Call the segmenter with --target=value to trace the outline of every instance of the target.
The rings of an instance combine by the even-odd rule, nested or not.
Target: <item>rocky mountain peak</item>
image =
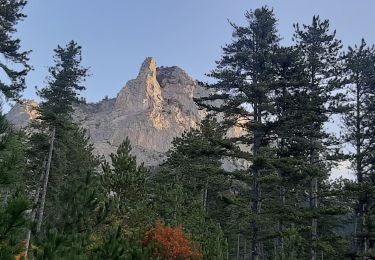
[[[133,147],[133,153],[147,166],[155,166],[164,160],[166,152],[170,149],[173,138],[180,135],[191,128],[195,128],[204,116],[206,112],[200,111],[192,98],[208,95],[207,91],[201,87],[182,69],[176,66],[170,67],[158,67],[154,58],[148,57],[143,62],[136,78],[128,81],[115,98],[111,99],[107,98],[97,103],[81,105],[75,108],[74,120],[82,126],[87,129],[97,153],[107,156],[116,150],[120,143],[128,136]],[[10,121],[19,126],[25,126],[31,117],[26,117],[24,108],[18,107],[9,112],[8,117]]]
[[[156,73],[157,67],[156,60],[152,57],[147,57],[142,64],[138,75],[137,78],[143,78],[152,77],[156,79]]]

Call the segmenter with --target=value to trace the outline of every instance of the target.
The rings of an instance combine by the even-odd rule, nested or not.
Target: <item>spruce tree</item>
[[[272,162],[277,172],[277,177],[270,182],[277,186],[277,191],[265,195],[269,197],[270,209],[279,220],[275,228],[277,237],[274,242],[277,255],[287,257],[291,253],[283,249],[288,246],[284,242],[290,243],[289,235],[299,236],[299,256],[307,258],[310,253],[311,240],[306,235],[311,228],[311,211],[306,205],[309,198],[304,195],[310,190],[311,174],[315,174],[309,159],[310,154],[308,150],[310,146],[311,122],[307,116],[312,108],[307,106],[313,95],[307,91],[309,84],[308,70],[304,67],[304,55],[299,46],[279,48],[277,58],[278,74],[272,98],[274,103],[274,124],[272,132],[273,136],[277,137],[273,146],[275,153]],[[319,194],[320,208],[314,214],[318,215],[322,223],[320,227],[321,231],[319,245],[326,257],[337,254],[342,254],[341,248],[335,247],[331,242],[334,237],[337,243],[345,243],[346,239],[339,234],[340,226],[343,222],[343,217],[339,214],[344,214],[346,203],[342,202],[343,194],[339,192],[339,185],[332,185],[327,179],[331,156],[328,148],[321,157],[322,162],[321,166],[326,175],[321,177]],[[332,140],[328,139],[317,141],[317,143],[333,144]]]
[[[22,13],[22,9],[26,6],[27,1],[23,0],[1,0],[0,3],[0,52],[4,58],[4,60],[0,62],[0,67],[5,77],[0,80],[0,92],[8,99],[18,99],[20,96],[22,91],[26,88],[25,81],[25,77],[31,69],[30,65],[27,63],[29,59],[28,57],[29,51],[21,51],[20,39],[13,37],[13,34],[17,32],[16,25],[26,17],[26,15]],[[14,67],[21,67],[21,69],[12,68],[10,65],[14,65]]]

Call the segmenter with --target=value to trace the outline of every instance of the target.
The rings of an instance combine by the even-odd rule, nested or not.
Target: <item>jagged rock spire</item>
[[[115,99],[106,99],[96,104],[89,104],[81,105],[75,108],[74,120],[87,130],[97,153],[107,156],[111,153],[115,152],[119,144],[128,136],[133,148],[133,154],[137,155],[140,162],[144,162],[146,166],[156,166],[165,158],[165,153],[170,149],[173,138],[180,135],[192,127],[196,127],[205,114],[194,103],[193,98],[209,94],[204,88],[199,87],[195,81],[183,70],[177,66],[169,67],[158,67],[154,58],[148,57],[143,62],[136,78],[127,82]],[[21,112],[12,110],[12,121],[18,125],[17,116]],[[24,118],[25,124],[30,119]]]
[[[156,60],[152,57],[147,57],[142,64],[138,75],[137,78],[143,78],[152,77],[156,79],[156,71],[157,67]]]

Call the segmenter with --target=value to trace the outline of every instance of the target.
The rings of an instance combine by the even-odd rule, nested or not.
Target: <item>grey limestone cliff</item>
[[[178,67],[157,67],[155,60],[151,58],[146,58],[142,65],[137,78],[129,81],[120,91],[116,98],[110,99],[106,98],[98,103],[80,105],[75,109],[74,120],[87,130],[97,153],[108,156],[111,152],[115,152],[120,143],[128,136],[133,147],[133,153],[148,166],[155,166],[165,159],[165,154],[171,146],[173,138],[180,135],[185,131],[195,127],[205,115],[203,111],[198,109],[197,105],[193,102],[193,97],[200,97],[209,94],[206,90],[198,85],[185,71]],[[24,110],[30,106],[24,105],[16,105],[7,115],[8,119],[17,126],[25,126],[32,117]]]

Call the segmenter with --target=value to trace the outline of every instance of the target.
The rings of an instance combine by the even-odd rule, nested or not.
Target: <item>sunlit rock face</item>
[[[209,94],[181,69],[177,67],[158,68],[153,58],[147,58],[143,63],[136,79],[130,80],[119,93],[116,99],[103,101],[93,106],[98,107],[90,112],[87,106],[81,106],[75,111],[76,119],[83,127],[87,128],[98,153],[106,155],[115,151],[124,138],[129,137],[135,155],[148,166],[154,166],[160,163],[171,146],[172,139],[193,127],[205,116],[193,102],[193,97]]]
[[[94,145],[96,153],[105,155],[107,157],[110,153],[115,152],[120,143],[128,136],[133,147],[133,153],[147,166],[156,166],[165,159],[165,153],[170,149],[173,138],[192,128],[196,127],[205,115],[203,111],[198,109],[197,105],[193,102],[193,97],[207,96],[208,92],[197,84],[188,74],[178,67],[157,67],[155,60],[151,58],[146,58],[142,65],[137,78],[129,81],[120,91],[116,98],[110,99],[105,99],[98,103],[81,105],[75,109],[74,120],[87,130]],[[19,126],[25,126],[30,118],[26,118],[21,108],[14,107],[8,114],[8,120]]]
[[[16,103],[12,108],[6,115],[6,118],[13,124],[20,128],[26,127],[31,120],[35,120],[38,116],[38,114],[37,110],[38,104],[36,101],[32,100],[22,100],[22,103]]]

